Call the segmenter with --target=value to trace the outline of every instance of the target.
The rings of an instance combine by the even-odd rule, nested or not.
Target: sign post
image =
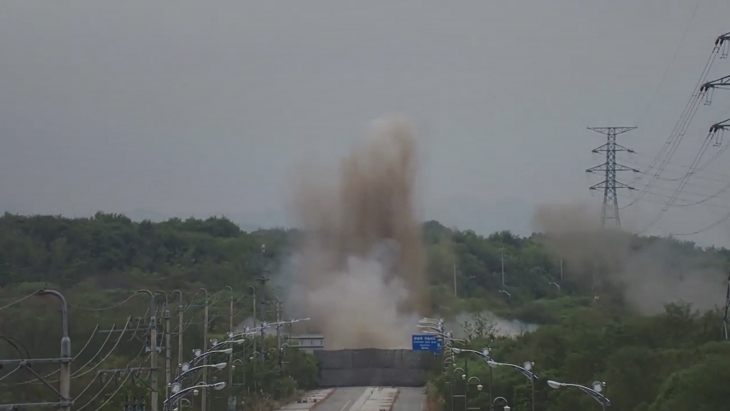
[[[419,335],[412,335],[412,351],[428,351],[436,353],[440,352],[442,348],[442,341],[440,337],[435,335],[427,334],[423,334]]]

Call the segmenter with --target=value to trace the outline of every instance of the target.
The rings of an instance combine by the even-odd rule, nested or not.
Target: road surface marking
[[[367,400],[372,394],[375,388],[373,387],[367,387],[363,393],[352,405],[349,410],[350,411],[360,411]]]

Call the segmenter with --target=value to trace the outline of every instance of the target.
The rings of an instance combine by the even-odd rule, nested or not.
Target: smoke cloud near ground
[[[546,234],[542,240],[556,259],[562,257],[566,270],[566,277],[582,276],[584,280],[594,282],[597,291],[605,284],[622,288],[625,300],[641,313],[649,315],[663,312],[665,304],[676,302],[692,303],[693,308],[704,311],[724,303],[726,275],[717,267],[708,266],[707,261],[699,261],[668,241],[644,242],[640,247],[631,233],[614,229],[602,229],[599,224],[600,211],[583,204],[541,206],[533,216],[534,230]]]
[[[445,321],[445,325],[446,329],[453,331],[455,338],[462,339],[468,336],[469,328],[474,328],[474,324],[478,323],[481,318],[488,324],[487,326],[495,337],[500,337],[515,338],[527,333],[535,331],[539,326],[536,324],[526,323],[516,319],[506,319],[498,316],[490,311],[483,311],[479,314],[463,312],[458,314],[453,318]]]
[[[428,306],[425,258],[419,223],[414,211],[414,191],[416,175],[416,142],[411,124],[403,118],[391,118],[381,121],[374,127],[371,138],[362,146],[343,159],[336,173],[319,172],[311,169],[299,177],[295,198],[295,213],[303,233],[278,280],[286,290],[287,316],[310,317],[307,331],[323,333],[326,349],[359,348],[408,348],[418,319],[425,314]]]

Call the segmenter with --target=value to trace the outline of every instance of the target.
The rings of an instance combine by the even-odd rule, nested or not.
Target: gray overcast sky
[[[664,144],[690,95],[718,35],[730,31],[730,1],[702,0],[692,20],[697,1],[577,0],[474,1],[346,0],[272,1],[2,1],[0,5],[0,207],[13,212],[88,215],[98,210],[141,216],[201,216],[224,213],[250,225],[287,224],[285,205],[293,166],[307,159],[333,163],[359,142],[372,120],[395,111],[410,115],[421,133],[423,216],[483,233],[502,228],[528,234],[532,209],[542,203],[587,201],[600,206],[601,195],[591,196],[587,188],[601,178],[583,172],[604,159],[589,150],[604,143],[601,135],[586,130],[587,126],[638,125],[640,129],[620,137],[619,142],[638,151],[638,155],[619,157],[626,164],[644,169]],[[676,179],[698,150],[711,124],[730,117],[730,91],[717,91],[710,106],[701,107],[663,178]],[[713,223],[730,210],[728,192],[698,206],[672,208],[655,226],[651,233],[689,232]],[[679,199],[686,203],[701,200],[730,184],[730,168],[722,158],[690,181]],[[649,195],[621,214],[627,227],[640,227],[660,211],[663,198]],[[691,239],[730,246],[730,226],[723,224]],[[708,80],[730,74],[730,60],[716,60]],[[678,182],[662,181],[651,191],[669,197]],[[640,187],[646,180],[623,174],[622,180]],[[627,192],[621,192],[623,205],[629,201]],[[708,157],[720,150],[711,146]]]

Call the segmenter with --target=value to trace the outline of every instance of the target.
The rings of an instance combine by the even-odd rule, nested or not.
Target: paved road
[[[397,399],[391,411],[421,411],[424,409],[426,400],[425,388],[404,387],[399,389],[400,391]]]
[[[329,397],[314,408],[314,411],[359,411],[362,406],[366,391],[371,387],[342,387],[336,389]],[[399,392],[397,399],[395,403],[390,411],[422,411],[425,404],[425,397],[424,388],[419,388],[405,387],[403,388],[398,388]]]
[[[341,387],[343,388],[338,388],[323,402],[316,407],[314,411],[349,411],[349,408],[364,394],[367,387]]]

